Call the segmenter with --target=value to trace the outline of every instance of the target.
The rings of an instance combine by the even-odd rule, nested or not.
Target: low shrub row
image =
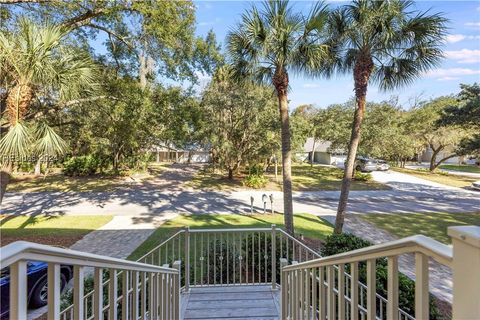
[[[327,256],[342,253],[367,247],[373,245],[368,241],[364,240],[352,234],[344,233],[339,235],[335,234],[328,237],[324,245],[321,250],[321,256]],[[415,315],[415,282],[403,274],[399,272],[399,307],[410,315]],[[387,260],[385,259],[377,259],[376,264],[377,270],[376,268],[377,293],[384,297],[387,297],[387,283],[388,279]],[[433,296],[430,296],[430,320],[445,319],[440,313],[438,309]],[[361,282],[366,283],[366,263],[363,262],[359,264],[359,277]],[[350,272],[349,265],[346,265],[346,271]]]

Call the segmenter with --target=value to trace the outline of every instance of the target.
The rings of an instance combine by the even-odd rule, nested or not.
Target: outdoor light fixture
[[[253,209],[254,197],[252,196],[250,197],[251,207],[251,214],[253,214]]]
[[[270,194],[269,197],[271,204],[271,213],[274,214],[273,201],[273,194]]]
[[[264,206],[264,214],[266,214],[266,210],[267,196],[268,195],[264,194],[262,195],[262,199]]]

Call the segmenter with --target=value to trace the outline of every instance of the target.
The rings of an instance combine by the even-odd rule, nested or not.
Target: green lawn
[[[141,245],[127,258],[131,260],[136,260],[166,239],[180,228],[187,226],[194,228],[232,228],[255,227],[269,227],[274,223],[280,228],[284,228],[283,215],[276,214],[274,215],[183,215],[166,222],[161,226]],[[333,229],[329,223],[316,216],[308,214],[295,214],[294,219],[295,229],[297,234],[301,234],[308,238],[319,240],[323,240],[332,233]]]
[[[442,169],[456,171],[472,173],[480,173],[480,166],[470,165],[459,165],[448,164],[444,165],[441,165],[440,168]]]
[[[431,181],[450,186],[462,188],[471,186],[472,182],[477,181],[479,178],[468,177],[466,176],[456,175],[445,173],[433,173],[423,170],[417,170],[401,168],[394,168],[394,170],[404,173],[410,174],[417,177]]]
[[[17,217],[3,216],[0,222],[0,227],[2,246],[14,241],[22,240],[42,243],[52,245],[56,245],[68,247],[90,232],[99,228],[110,221],[113,216],[109,215],[98,216],[94,215],[76,216],[46,215],[39,215],[32,217]]]
[[[342,179],[343,170],[338,168],[316,165],[312,167],[308,164],[292,164],[292,179],[294,191],[311,191],[320,190],[335,191],[340,190]],[[232,180],[227,179],[225,172],[219,170],[214,174],[210,168],[205,168],[199,172],[188,185],[196,189],[200,189],[232,191],[243,187],[242,182],[245,173],[241,173]],[[386,185],[373,181],[352,181],[351,190],[381,190],[390,189]],[[269,184],[262,190],[275,191],[281,190],[281,183],[282,179],[281,172],[281,167],[278,168],[278,181],[276,181],[273,166],[266,174],[269,179]]]
[[[128,172],[121,176],[100,175],[85,177],[69,177],[59,173],[52,174],[45,176],[35,176],[31,175],[25,176],[17,176],[7,185],[7,191],[14,192],[32,192],[51,191],[76,192],[97,191],[95,192],[112,191],[121,187],[128,187],[134,184],[148,181],[165,170],[167,164],[161,163],[153,163],[149,164],[147,172]]]
[[[447,234],[447,227],[461,225],[480,225],[480,212],[475,213],[423,213],[401,214],[368,214],[359,216],[363,219],[374,224],[378,227],[389,232],[394,235],[400,238],[418,234],[422,234],[430,237],[447,244],[451,243],[450,237]]]
[[[339,168],[319,165],[301,164],[294,164],[292,167],[292,174],[293,190],[296,191],[332,190],[333,191],[340,190],[342,182],[343,170]],[[382,190],[389,189],[389,187],[383,184],[373,181],[353,181],[351,185],[351,190]]]

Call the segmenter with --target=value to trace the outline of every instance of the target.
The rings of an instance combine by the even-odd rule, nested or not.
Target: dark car
[[[29,261],[27,264],[27,303],[30,308],[38,308],[47,304],[47,274],[48,264],[44,262]],[[1,270],[0,287],[1,302],[0,313],[0,319],[4,319],[8,317],[9,310],[10,270],[8,267]],[[61,265],[61,289],[62,291],[73,276],[73,270],[71,266],[67,266]]]

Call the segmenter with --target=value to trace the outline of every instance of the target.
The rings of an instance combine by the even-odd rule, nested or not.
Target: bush
[[[354,173],[354,177],[353,177],[355,181],[370,181],[372,180],[372,176],[371,173],[363,173],[357,170]]]
[[[83,156],[73,157],[64,162],[64,167],[63,171],[65,175],[70,176],[86,176],[95,174],[100,167],[101,162],[98,158],[93,155]]]
[[[367,247],[373,245],[368,241],[364,240],[352,234],[344,233],[342,234],[334,234],[328,237],[324,246],[321,250],[321,256],[327,256],[342,253]],[[399,307],[410,315],[414,315],[415,311],[415,282],[403,274],[399,272]],[[384,297],[387,297],[387,284],[388,280],[387,261],[384,257],[383,259],[377,259],[376,266],[377,293]],[[443,319],[439,313],[436,304],[432,295],[430,297],[430,320]],[[359,263],[359,277],[361,282],[366,283],[366,263]],[[349,265],[346,265],[346,271],[349,272]]]
[[[246,177],[245,177],[243,181],[243,185],[251,188],[258,189],[262,188],[266,186],[268,182],[268,178],[262,175],[252,174],[251,174]]]

